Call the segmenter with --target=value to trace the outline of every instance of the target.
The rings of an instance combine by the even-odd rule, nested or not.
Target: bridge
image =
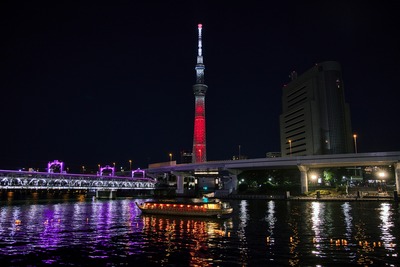
[[[63,172],[60,173],[46,172],[24,171],[6,170],[0,170],[0,190],[83,190],[94,192],[98,198],[101,194],[113,199],[117,191],[126,190],[154,190],[156,181],[154,179],[145,177],[144,172],[140,170],[135,172],[142,173],[141,177],[134,177],[135,171],[132,172],[132,176],[115,176],[113,171],[110,175],[102,175],[102,172],[96,175],[84,174],[71,174]]]
[[[312,168],[339,167],[374,166],[393,165],[395,169],[395,180],[397,193],[400,191],[400,152],[376,152],[374,153],[358,153],[323,155],[302,156],[267,158],[261,158],[241,160],[217,161],[212,161],[199,163],[183,164],[175,164],[164,166],[155,164],[148,167],[147,173],[155,175],[162,173],[174,173],[177,177],[177,181],[178,193],[183,187],[183,177],[194,173],[200,170],[206,171],[209,170],[228,171],[237,185],[237,175],[244,170],[269,169],[292,168],[297,168],[300,172],[301,192],[304,193],[308,192],[308,171]]]

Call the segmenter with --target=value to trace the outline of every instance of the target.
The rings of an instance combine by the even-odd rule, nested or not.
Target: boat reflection
[[[218,261],[218,255],[213,255],[213,249],[216,245],[220,246],[222,244],[221,239],[230,238],[233,225],[231,218],[224,219],[212,218],[193,218],[162,215],[150,215],[142,214],[141,217],[143,224],[143,236],[147,239],[146,243],[150,244],[158,247],[157,252],[157,258],[162,260],[158,264],[166,265],[176,261],[176,257],[186,257],[181,260],[187,262],[192,266],[208,266],[213,265],[213,261]],[[183,254],[182,251],[188,252]]]

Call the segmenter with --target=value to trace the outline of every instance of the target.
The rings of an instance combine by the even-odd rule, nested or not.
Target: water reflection
[[[353,226],[352,223],[353,219],[351,213],[352,208],[349,202],[346,202],[341,205],[341,206],[344,217],[344,220],[346,232],[345,234],[346,240],[350,240],[352,236],[352,230]]]
[[[379,227],[381,231],[381,240],[383,241],[385,249],[388,250],[390,256],[392,256],[397,257],[397,253],[395,253],[396,242],[396,238],[392,235],[392,229],[394,226],[393,218],[393,214],[391,204],[387,203],[382,203],[380,206],[380,215],[379,217],[381,221]]]
[[[43,210],[41,218],[40,230],[37,232],[39,233],[40,247],[44,249],[49,250],[57,248],[61,242],[60,227],[60,222],[55,215],[57,207],[56,205],[53,210],[51,207],[45,208]],[[28,223],[34,225],[37,223],[34,221]]]
[[[326,255],[323,255],[325,251],[323,250],[322,245],[324,241],[323,236],[327,234],[326,233],[324,227],[326,227],[327,221],[327,217],[325,213],[325,207],[326,203],[320,202],[312,202],[311,205],[311,217],[312,225],[311,229],[314,231],[314,235],[312,239],[312,242],[314,246],[314,250],[311,252],[314,254],[318,257],[322,257]]]
[[[248,205],[249,205],[247,200],[241,200],[239,206],[240,208],[238,216],[239,218],[239,222],[237,234],[238,234],[239,244],[240,262],[244,263],[243,264],[247,262],[248,258],[248,246],[246,236],[246,229],[247,223],[250,218],[250,215],[248,211]]]
[[[267,228],[265,240],[267,248],[267,254],[271,261],[275,261],[275,246],[276,238],[279,236],[276,236],[275,229],[277,221],[276,214],[276,202],[271,200],[272,201],[268,201],[267,206],[266,214],[264,218],[267,224]]]
[[[311,205],[311,213],[312,227],[311,227],[314,232],[314,236],[313,240],[315,244],[315,241],[319,242],[321,237],[320,236],[323,229],[321,229],[321,225],[323,224],[322,219],[324,217],[323,210],[324,203],[318,202],[312,202]]]
[[[301,222],[301,213],[297,206],[292,206],[289,202],[287,207],[291,207],[288,210],[289,217],[288,224],[290,232],[289,243],[288,245],[289,249],[289,265],[292,266],[299,266],[300,258],[300,253],[299,249],[300,239],[299,234],[298,223]]]
[[[185,217],[151,216],[142,215],[132,200],[96,201],[87,200],[86,202],[0,205],[0,257],[4,266],[23,266],[32,265],[32,259],[37,259],[37,265],[54,264],[97,266],[99,262],[107,266],[131,265],[138,262],[147,266],[275,266],[332,266],[342,264],[355,264],[365,266],[391,265],[396,266],[399,252],[398,243],[400,224],[397,207],[394,203],[366,202],[313,202],[242,200],[230,201],[235,210],[230,220]],[[70,255],[80,255],[79,259],[73,259]]]
[[[170,264],[175,264],[179,256],[181,263],[187,262],[189,266],[209,266],[221,260],[221,255],[214,253],[214,249],[223,249],[222,244],[219,240],[229,238],[232,227],[232,220],[226,220],[195,218],[195,219],[170,216],[163,216],[159,215],[155,216],[145,215],[141,215],[143,222],[143,232],[146,246],[152,246],[151,250],[156,251],[158,257],[154,257],[154,263],[164,266]]]
[[[275,212],[275,201],[272,201],[272,200],[268,202],[268,205],[266,220],[268,224],[267,235],[268,233],[267,240],[267,241],[273,243],[274,241],[274,230],[276,221]]]

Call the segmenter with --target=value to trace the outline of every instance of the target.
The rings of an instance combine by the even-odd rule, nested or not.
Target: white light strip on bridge
[[[201,175],[208,175],[213,174],[217,175],[220,173],[217,171],[195,171],[194,174],[196,175],[200,174]]]

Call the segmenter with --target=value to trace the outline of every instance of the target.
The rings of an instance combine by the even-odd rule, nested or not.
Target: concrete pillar
[[[96,198],[99,199],[116,199],[117,195],[117,191],[115,190],[110,190],[104,189],[106,190],[96,190]]]
[[[176,193],[179,194],[183,194],[184,192],[184,176],[180,174],[178,175],[176,175],[177,181],[177,186]]]
[[[178,172],[174,171],[170,173],[176,176],[176,181],[177,185],[176,192],[178,194],[184,194],[184,178],[191,175],[189,174],[191,173],[183,172]]]
[[[232,190],[233,192],[237,192],[238,182],[237,175],[230,175],[230,176],[232,180]]]
[[[400,162],[398,162],[394,164],[395,168],[395,176],[396,190],[399,195],[400,191]]]
[[[301,173],[301,193],[303,193],[303,194],[308,192],[308,177],[307,173],[309,169],[307,166],[302,165],[298,165],[298,167]]]
[[[110,190],[109,200],[110,199],[116,199],[117,195],[117,191],[115,190]]]
[[[231,177],[232,181],[232,191],[236,193],[238,188],[238,176],[241,172],[242,174],[242,170],[234,169],[227,169],[228,173],[229,171],[229,176]]]

